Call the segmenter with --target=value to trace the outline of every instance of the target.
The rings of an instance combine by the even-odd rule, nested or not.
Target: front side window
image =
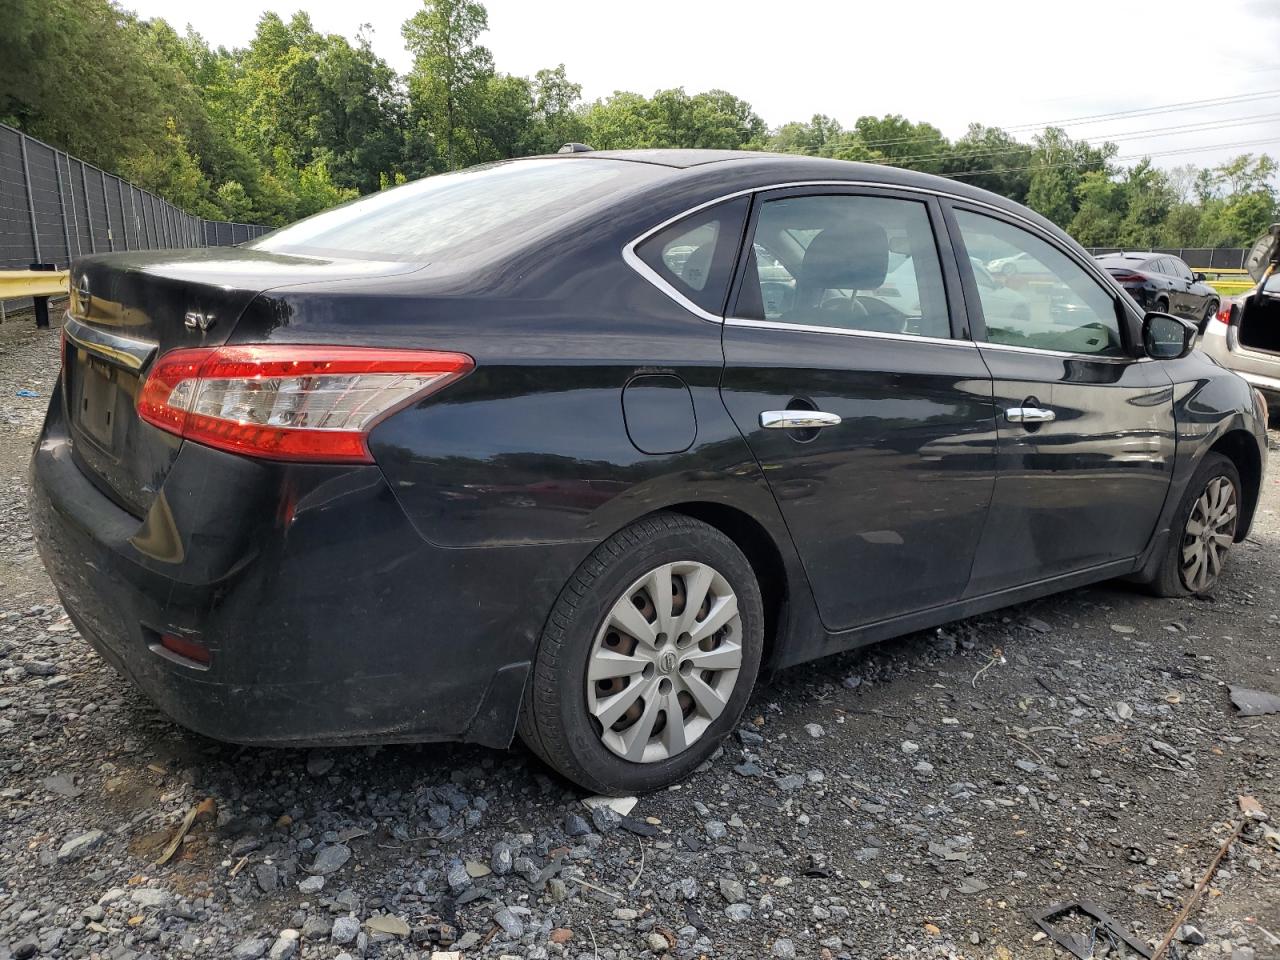
[[[718,315],[722,312],[731,279],[742,227],[749,201],[747,197],[739,197],[692,214],[648,238],[637,246],[636,255],[678,293],[704,310]]]
[[[938,252],[924,202],[869,196],[828,195],[792,197],[764,202],[752,238],[752,249],[734,313],[743,318],[859,331],[949,338],[950,326]]]
[[[1063,252],[1031,232],[998,219],[958,209],[955,214],[967,254],[985,265],[998,286],[988,287],[979,281],[977,287],[989,343],[1073,353],[1112,356],[1124,356],[1114,297]],[[1010,261],[1021,264],[1015,271],[1004,268]]]

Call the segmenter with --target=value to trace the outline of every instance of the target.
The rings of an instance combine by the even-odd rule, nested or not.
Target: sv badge
[[[184,324],[187,329],[194,331],[206,332],[213,327],[216,321],[214,317],[199,311],[190,311],[185,314],[184,320]]]

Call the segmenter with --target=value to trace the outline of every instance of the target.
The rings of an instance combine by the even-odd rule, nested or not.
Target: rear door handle
[[[768,429],[794,430],[819,428],[838,425],[841,423],[841,417],[835,414],[816,410],[780,410],[760,412],[759,419],[761,427]]]
[[[1006,410],[1006,418],[1009,422],[1018,423],[1042,423],[1054,421],[1057,417],[1053,410],[1040,407],[1028,406],[1030,407],[1011,407]]]

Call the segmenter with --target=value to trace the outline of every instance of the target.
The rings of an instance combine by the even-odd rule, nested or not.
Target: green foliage
[[[624,91],[587,103],[561,63],[526,77],[499,72],[482,41],[489,15],[479,0],[425,0],[401,29],[414,66],[401,78],[375,53],[364,29],[354,39],[318,32],[307,13],[264,13],[245,49],[213,49],[196,33],[178,34],[165,20],[142,20],[108,0],[0,0],[0,118],[206,217],[280,224],[419,176],[505,158],[555,151],[566,142],[585,142],[599,149],[675,147],[760,150],[886,164],[949,176],[1027,204],[1092,246],[1244,245],[1280,218],[1276,160],[1246,154],[1213,168],[1180,167],[1164,172],[1145,161],[1126,169],[1115,165],[1116,145],[1073,140],[1061,129],[1049,127],[1026,144],[1002,129],[975,124],[953,142],[931,124],[896,115],[857,117],[849,127],[824,114],[769,129],[750,104],[725,90],[661,89],[649,95]]]

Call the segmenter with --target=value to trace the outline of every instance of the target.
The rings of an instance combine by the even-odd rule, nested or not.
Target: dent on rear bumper
[[[31,513],[39,552],[66,606],[87,640],[179,723],[215,738],[245,743],[306,744],[464,739],[498,746],[510,741],[533,645],[556,594],[579,559],[574,553],[545,547],[445,550],[427,544],[408,522],[377,468],[265,465],[186,443],[161,490],[169,512],[165,534],[122,510],[92,485],[72,460],[58,417],[53,414],[32,460]],[[213,655],[209,670],[193,670],[151,652],[148,630],[198,633]]]

